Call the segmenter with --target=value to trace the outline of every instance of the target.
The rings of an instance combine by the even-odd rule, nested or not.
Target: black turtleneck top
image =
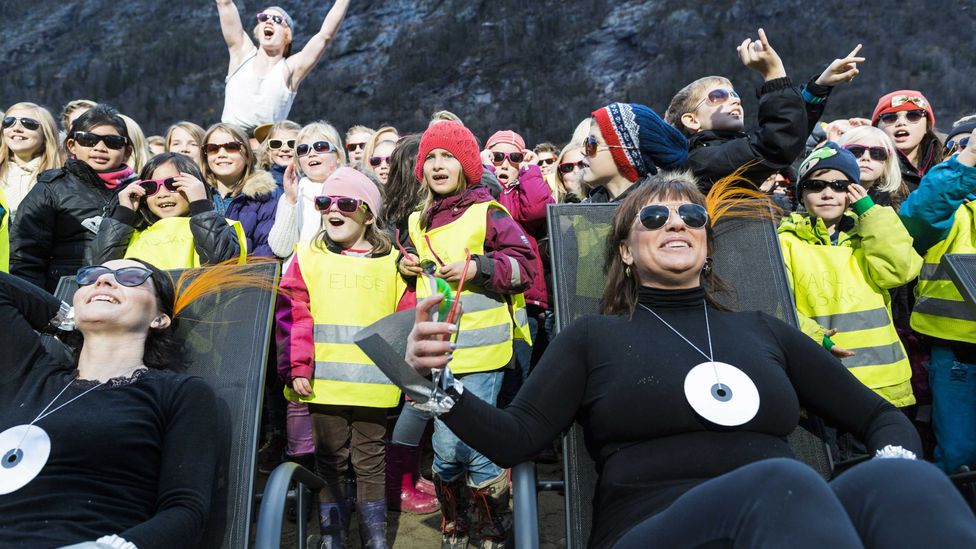
[[[713,424],[695,413],[685,398],[683,383],[689,370],[707,359],[644,308],[638,307],[632,317],[592,315],[579,319],[555,338],[512,404],[500,410],[464,392],[452,411],[440,417],[458,436],[504,468],[527,460],[577,420],[584,429],[586,446],[597,465],[599,479],[594,504],[594,525],[589,546],[606,548],[636,523],[662,510],[695,485],[749,463],[768,458],[793,456],[785,438],[797,427],[801,403],[812,412],[858,436],[873,451],[892,443],[920,454],[920,440],[905,416],[858,381],[837,359],[800,331],[764,313],[719,311],[709,305],[708,314],[715,360],[733,365],[748,375],[759,390],[760,404],[756,416],[743,425],[729,428]],[[643,288],[639,303],[650,308],[701,350],[708,354],[703,290],[660,290]]]

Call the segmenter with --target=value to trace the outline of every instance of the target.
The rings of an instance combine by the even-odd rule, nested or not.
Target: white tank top
[[[256,48],[225,80],[225,101],[221,122],[236,124],[249,134],[258,125],[286,120],[297,92],[288,89],[287,80],[290,72],[284,60],[278,61],[264,77],[259,77],[255,74],[253,61],[258,52]]]

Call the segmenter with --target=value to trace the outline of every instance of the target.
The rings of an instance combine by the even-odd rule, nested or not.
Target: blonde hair
[[[324,121],[317,121],[306,125],[300,129],[296,139],[296,149],[299,144],[313,137],[318,137],[328,142],[336,148],[337,160],[337,167],[345,166],[347,162],[346,154],[337,129],[329,123]],[[298,173],[302,173],[298,155],[296,150],[293,162]]]
[[[463,127],[463,122],[457,115],[450,111],[446,110],[439,110],[432,114],[432,116],[428,126],[429,127],[433,125],[438,122],[445,121],[450,121],[460,123]]]
[[[557,203],[562,203],[568,193],[564,180],[564,174],[559,170],[559,166],[563,163],[564,158],[571,150],[583,148],[580,143],[570,142],[560,151],[555,164],[556,193],[557,193],[556,199]],[[580,199],[586,198],[585,187],[580,181],[579,189]]]
[[[244,159],[244,169],[241,175],[232,187],[236,190],[243,184],[252,173],[254,166],[254,153],[250,145],[248,138],[239,127],[233,124],[225,123],[216,123],[208,128],[201,144],[200,154],[204,169],[205,182],[209,184],[215,189],[219,188],[217,179],[210,167],[206,155],[205,146],[208,142],[211,136],[218,131],[222,131],[231,135],[234,140],[242,144],[241,153]]]
[[[257,165],[260,169],[269,170],[273,164],[268,148],[268,143],[278,131],[293,131],[297,132],[301,130],[301,126],[293,121],[287,120],[283,120],[274,123],[269,130],[265,139],[261,144],[261,148],[256,152],[257,161]],[[297,145],[297,135],[296,137],[296,147]]]
[[[181,129],[187,133],[195,140],[202,151],[204,140],[205,131],[201,126],[189,121],[180,121],[170,126],[167,131],[165,137],[165,148],[166,152],[172,152],[172,143],[173,135],[176,129]],[[206,160],[200,155],[193,159],[197,164],[201,171],[201,173],[205,173]]]
[[[589,135],[589,132],[593,122],[593,117],[588,117],[581,121],[574,130],[570,141],[565,147],[569,147],[573,145],[582,147],[585,140]]]
[[[367,133],[371,135],[375,133],[375,130],[372,129],[363,125],[354,125],[348,129],[345,135],[347,142],[353,134],[360,133]]]
[[[399,135],[395,127],[389,126],[383,126],[375,132],[365,146],[363,160],[364,167],[366,167],[376,148],[381,142],[390,141],[394,143],[399,139]]]
[[[871,126],[859,126],[847,131],[837,139],[837,145],[858,144],[865,140],[869,139],[880,141],[888,153],[888,157],[885,161],[880,177],[870,185],[863,185],[868,189],[872,188],[879,192],[895,193],[902,189],[902,176],[896,146],[890,137],[881,129]],[[862,185],[866,182],[861,181]]]
[[[129,116],[120,113],[119,116],[124,120],[131,145],[132,151],[129,157],[129,166],[138,174],[148,161],[151,155],[146,138],[139,124]]]
[[[694,81],[679,90],[672,99],[664,115],[664,120],[680,131],[683,135],[688,136],[696,133],[685,126],[681,119],[682,115],[693,111],[704,97],[706,90],[715,84],[725,84],[731,87],[731,83],[727,78],[719,76],[707,76]]]
[[[68,102],[63,108],[60,114],[60,120],[62,128],[65,132],[70,132],[70,127],[69,120],[72,114],[80,110],[88,110],[96,106],[98,102],[86,99],[77,99]]]
[[[28,102],[20,102],[6,108],[5,113],[20,109],[26,110],[33,109],[35,117],[39,123],[43,141],[39,149],[33,156],[41,158],[36,173],[39,174],[45,170],[59,167],[62,163],[61,149],[58,139],[58,132],[54,118],[48,110],[34,103]],[[0,140],[0,178],[5,177],[8,169],[10,160],[13,154],[10,150],[5,140]]]

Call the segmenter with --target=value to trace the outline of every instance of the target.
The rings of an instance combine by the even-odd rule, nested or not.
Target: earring
[[[713,261],[711,257],[706,257],[705,262],[702,269],[702,275],[706,276],[710,275],[712,271],[712,261]]]
[[[628,264],[625,268],[625,276],[628,278],[632,277],[631,276],[631,270],[629,265]]]

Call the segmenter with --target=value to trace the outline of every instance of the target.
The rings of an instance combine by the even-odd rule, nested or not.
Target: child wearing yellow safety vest
[[[483,169],[477,142],[471,132],[458,122],[442,121],[430,125],[421,139],[414,173],[428,195],[420,210],[409,217],[408,255],[400,259],[400,270],[406,276],[417,277],[417,301],[430,295],[433,276],[446,280],[456,292],[463,272],[466,276],[460,297],[463,313],[460,318],[450,370],[455,377],[463,380],[464,388],[485,401],[495,403],[502,383],[503,370],[512,361],[515,338],[528,340],[522,293],[536,275],[534,251],[525,235],[503,206],[494,201],[487,187],[481,184]],[[472,498],[480,514],[477,534],[484,546],[504,543],[510,531],[509,489],[505,471],[459,440],[440,420],[436,420],[433,440],[435,489],[442,511],[442,547],[465,547],[469,533]]]
[[[190,157],[176,153],[163,153],[152,158],[140,172],[140,180],[130,184],[118,193],[118,204],[111,216],[102,219],[96,236],[86,251],[86,265],[97,265],[113,259],[138,258],[165,270],[182,269],[223,262],[237,258],[242,264],[246,259],[246,240],[240,223],[226,219],[215,212],[209,186],[204,184],[198,167]]]
[[[903,285],[916,277],[921,267],[921,259],[912,247],[912,239],[892,208],[875,204],[860,183],[860,170],[854,155],[831,141],[809,156],[801,165],[796,195],[806,208],[804,213],[794,213],[783,219],[778,232],[803,331],[830,350],[860,381],[897,407],[907,407],[916,404],[910,381],[910,364],[892,321],[889,289]]]
[[[976,254],[976,142],[969,133],[976,130],[976,123],[966,127],[961,124],[951,130],[947,148],[958,152],[926,173],[917,190],[910,194],[901,207],[900,216],[915,240],[915,249],[924,255],[924,262],[915,292],[917,298],[911,318],[911,327],[924,336],[931,347],[931,357],[928,364],[929,384],[932,390],[932,422],[936,440],[935,463],[948,473],[957,473],[963,466],[976,467],[976,312],[966,303],[941,263],[944,254]]]
[[[321,531],[327,547],[344,547],[349,520],[349,501],[342,489],[350,462],[356,477],[356,504],[363,547],[386,547],[385,455],[386,412],[399,404],[401,393],[353,342],[353,336],[362,328],[396,311],[406,286],[398,272],[390,238],[377,222],[383,203],[378,185],[356,169],[344,167],[337,169],[322,185],[322,194],[314,199],[314,207],[321,212],[323,227],[311,242],[298,244],[291,263],[281,282],[282,294],[276,311],[280,375],[288,382],[284,394],[290,401],[308,403],[315,443],[315,468],[326,483],[319,493]],[[288,423],[289,430],[298,424]]]

